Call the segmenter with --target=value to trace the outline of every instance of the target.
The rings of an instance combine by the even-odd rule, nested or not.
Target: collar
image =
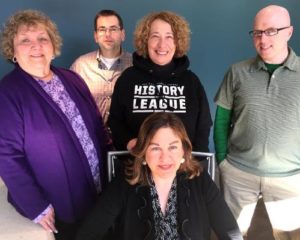
[[[283,63],[282,66],[292,71],[295,71],[299,70],[299,59],[291,47],[289,47],[289,54],[287,58]],[[260,56],[258,54],[250,66],[250,72],[256,72],[262,70],[268,71],[267,67],[265,66],[264,62]]]
[[[118,58],[115,62],[111,67],[112,68],[108,69],[106,65],[102,62],[100,57],[101,53],[101,49],[99,48],[97,52],[96,59],[97,60],[99,69],[105,70],[117,70],[120,66],[122,57],[124,54],[123,50],[121,48],[120,53],[120,54]]]

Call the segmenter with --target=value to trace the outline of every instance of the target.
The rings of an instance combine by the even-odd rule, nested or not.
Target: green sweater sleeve
[[[232,111],[226,109],[219,106],[217,106],[217,107],[214,126],[214,137],[213,135],[216,153],[216,159],[219,165],[225,158],[227,153],[228,139],[231,122],[231,115]]]

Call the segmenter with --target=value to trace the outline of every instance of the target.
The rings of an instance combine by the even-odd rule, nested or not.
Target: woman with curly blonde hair
[[[190,45],[190,34],[191,34],[188,22],[182,17],[171,12],[167,11],[157,13],[153,13],[142,19],[135,29],[134,36],[134,43],[136,48],[136,52],[140,55],[144,57],[148,57],[148,51],[147,49],[148,45],[148,41],[151,29],[151,25],[157,18],[167,23],[171,26],[172,31],[174,35],[174,41],[176,48],[174,56],[178,58],[186,55],[189,49]]]
[[[59,55],[62,42],[60,35],[54,22],[42,12],[35,10],[29,9],[19,11],[10,16],[6,22],[0,35],[0,43],[2,54],[15,68],[0,81],[0,100],[1,104],[0,113],[0,175],[8,189],[8,200],[16,209],[23,216],[42,226],[47,231],[54,232],[57,240],[72,240],[81,220],[95,202],[98,194],[103,186],[103,161],[106,151],[106,134],[103,129],[102,119],[95,103],[86,85],[78,75],[69,70],[53,66],[52,60]]]
[[[153,112],[173,112],[182,120],[192,144],[193,151],[197,151],[208,152],[208,141],[210,130],[212,124],[209,107],[205,91],[199,79],[189,68],[189,60],[186,55],[190,44],[190,30],[188,22],[181,16],[173,12],[167,11],[151,13],[138,22],[134,35],[134,41],[136,50],[133,56],[133,66],[124,71],[118,80],[115,86],[108,123],[112,132],[113,140],[115,146],[117,150],[131,150],[136,143],[136,139],[139,128],[146,117]]]

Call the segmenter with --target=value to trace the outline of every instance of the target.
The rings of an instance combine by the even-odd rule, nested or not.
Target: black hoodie
[[[119,78],[115,86],[109,115],[108,124],[112,132],[113,143],[117,150],[125,150],[129,140],[137,137],[139,129],[144,119],[151,113],[161,111],[172,112],[179,116],[183,122],[193,146],[193,151],[209,152],[208,148],[210,128],[212,124],[207,98],[203,87],[198,78],[192,71],[188,70],[189,62],[187,56],[176,58],[168,65],[160,66],[153,63],[149,58],[145,58],[134,53],[133,56],[133,66],[126,69]]]

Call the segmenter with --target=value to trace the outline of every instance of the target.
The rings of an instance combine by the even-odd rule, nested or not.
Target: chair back
[[[119,156],[125,157],[126,155],[130,156],[130,153],[127,151],[109,151],[107,155],[107,164],[108,178],[108,182],[110,182],[116,175],[116,160],[117,162]],[[192,155],[196,157],[199,157],[204,160],[200,161],[207,170],[213,180],[215,179],[215,166],[216,168],[215,161],[215,155],[214,153],[204,152],[194,152],[193,150]]]

